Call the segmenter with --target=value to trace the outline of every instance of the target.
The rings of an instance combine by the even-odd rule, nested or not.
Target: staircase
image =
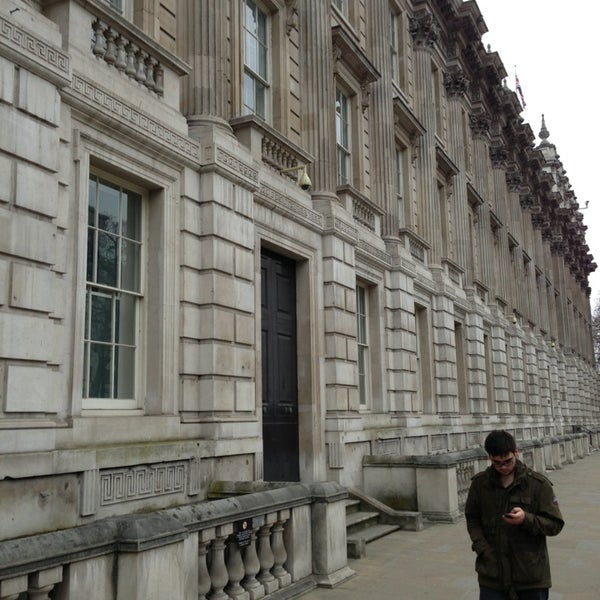
[[[357,490],[349,489],[349,497],[346,502],[347,557],[356,559],[366,557],[366,545],[372,541],[398,530],[408,530],[419,531],[423,527],[421,513],[409,511],[397,511],[370,497]]]

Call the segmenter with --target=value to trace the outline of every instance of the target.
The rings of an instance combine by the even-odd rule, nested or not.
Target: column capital
[[[432,47],[439,37],[438,27],[432,14],[426,11],[422,11],[409,18],[409,31],[413,38],[414,43],[417,47],[426,48]]]
[[[497,144],[490,147],[489,151],[492,164],[493,168],[507,169],[508,153],[506,146],[502,144]]]
[[[491,123],[491,118],[484,112],[477,112],[469,115],[470,125],[472,132],[475,137],[483,137],[489,134]]]
[[[469,85],[469,80],[461,69],[444,72],[443,77],[443,83],[449,97],[463,97],[466,95]]]

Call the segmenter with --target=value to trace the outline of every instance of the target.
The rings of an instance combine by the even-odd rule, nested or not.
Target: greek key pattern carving
[[[179,493],[185,491],[186,475],[186,463],[182,461],[144,466],[138,466],[100,472],[100,505],[104,506],[109,505],[163,495]]]
[[[357,229],[344,221],[335,217],[333,220],[333,227],[335,231],[341,234],[345,234],[346,236],[350,237],[352,241],[356,241],[358,234]]]
[[[359,240],[357,248],[361,250],[365,253],[388,265],[392,264],[391,263],[390,257],[386,252],[379,249],[363,240]]]
[[[256,183],[258,182],[258,171],[252,168],[221,148],[217,148],[217,162],[225,165],[232,169],[238,173]]]
[[[319,227],[322,227],[322,215],[294,201],[288,197],[268,186],[264,185],[257,191],[256,198],[264,204],[268,204],[263,200],[268,200],[270,207],[277,212],[284,212],[293,217],[308,221]]]
[[[72,89],[98,107],[125,121],[130,125],[140,130],[161,143],[169,146],[178,152],[196,161],[199,159],[199,146],[190,139],[175,132],[126,103],[96,86],[87,80],[75,74],[72,81]]]
[[[0,40],[2,40],[15,50],[31,59],[39,63],[46,63],[47,67],[64,77],[69,77],[70,71],[70,60],[68,55],[62,52],[57,48],[46,43],[9,21],[0,16]]]

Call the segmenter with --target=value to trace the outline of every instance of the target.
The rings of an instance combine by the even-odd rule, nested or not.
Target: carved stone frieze
[[[141,465],[116,469],[104,470],[100,471],[100,505],[103,506],[142,499],[157,496],[185,492],[186,476],[186,464],[184,460],[179,462],[162,463],[151,465]]]
[[[199,145],[193,140],[176,132],[160,123],[151,116],[96,85],[90,81],[74,73],[70,89],[100,114],[109,115],[123,121],[129,126],[141,132],[150,139],[163,145],[194,162],[198,161],[200,154]]]
[[[22,28],[14,22],[0,15],[0,47],[4,47],[5,51],[9,51],[18,63],[49,78],[58,85],[63,86],[68,85],[71,75],[70,57],[59,48],[48,43]]]
[[[256,201],[270,208],[276,212],[280,213],[297,222],[301,222],[321,229],[323,225],[323,216],[319,213],[305,206],[274,189],[266,185],[262,185],[257,191],[255,195]]]

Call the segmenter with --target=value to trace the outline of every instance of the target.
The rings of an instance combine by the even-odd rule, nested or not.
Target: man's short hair
[[[503,456],[511,452],[515,452],[517,448],[514,437],[508,432],[504,430],[495,430],[490,432],[486,438],[484,444],[484,448],[489,456]]]

